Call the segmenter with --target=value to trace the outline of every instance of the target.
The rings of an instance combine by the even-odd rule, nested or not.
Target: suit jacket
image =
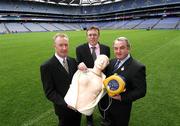
[[[46,62],[40,66],[41,78],[43,86],[44,91],[47,98],[54,103],[55,110],[56,114],[59,114],[60,109],[67,106],[67,105],[64,100],[64,97],[69,88],[74,73],[76,72],[77,68],[77,63],[75,59],[73,58],[67,57],[67,60],[69,69],[69,73],[67,73],[65,69],[54,55],[53,57]]]
[[[94,63],[93,58],[91,54],[91,51],[90,51],[88,43],[84,43],[86,44],[83,44],[77,47],[76,50],[76,54],[78,63],[84,62],[85,64],[88,68],[92,68],[94,67]],[[100,45],[100,54],[104,54],[109,57],[110,57],[110,48],[107,46],[102,44],[98,44]]]
[[[119,74],[120,75],[125,78],[126,86],[126,91],[122,93],[121,94],[122,101],[120,102],[126,102],[131,103],[131,102],[136,100],[140,98],[145,96],[146,92],[146,77],[145,66],[137,61],[131,57],[130,57],[119,69],[114,72],[113,73],[115,62],[116,64],[117,59],[113,59],[111,60],[109,65],[107,69],[107,72],[108,76],[113,75],[115,73]]]
[[[117,121],[111,121],[112,125],[119,125],[128,126],[128,124],[130,117],[131,108],[132,106],[132,102],[140,98],[145,96],[146,92],[146,81],[145,66],[137,61],[131,57],[130,57],[118,70],[114,71],[114,66],[117,60],[118,59],[113,59],[111,60],[109,65],[107,68],[107,75],[109,76],[114,74],[115,73],[116,73],[123,77],[126,83],[126,91],[120,94],[121,96],[121,101],[113,99],[109,109],[106,112],[106,118],[110,118],[110,120],[114,120],[115,119]],[[105,109],[109,105],[109,101],[107,93],[100,102],[100,104],[101,108]],[[111,118],[111,115],[115,115],[113,116]]]

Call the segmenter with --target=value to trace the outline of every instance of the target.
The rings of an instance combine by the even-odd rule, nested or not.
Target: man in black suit
[[[100,45],[99,39],[100,35],[100,31],[98,27],[93,26],[89,28],[88,28],[86,33],[87,37],[87,40],[88,42],[81,45],[76,48],[76,53],[77,59],[79,63],[84,62],[87,67],[89,68],[93,68],[94,64],[94,60],[95,60],[97,55],[101,54],[105,54],[106,56],[110,57],[110,48],[108,46],[101,44]],[[87,125],[89,126],[93,126],[93,116],[91,115],[92,116],[87,116]]]
[[[73,108],[67,105],[64,100],[64,97],[68,90],[71,83],[72,78],[77,69],[77,63],[75,59],[67,56],[68,54],[69,40],[66,34],[55,34],[54,39],[55,55],[46,62],[45,63],[41,65],[40,70],[41,74],[41,78],[43,85],[43,87],[46,97],[54,104],[55,112],[59,119],[59,125],[57,126],[68,126],[75,125],[80,126],[81,116],[81,114],[73,109]]]
[[[114,41],[113,46],[114,50],[115,58],[111,60],[109,65],[107,68],[107,72],[108,76],[112,75],[115,73],[123,77],[126,83],[126,91],[120,94],[118,94],[110,98],[112,102],[109,108],[106,112],[106,115],[109,120],[110,118],[111,125],[109,126],[128,126],[128,123],[130,119],[130,114],[132,106],[132,102],[136,100],[145,96],[146,92],[146,79],[145,66],[136,60],[131,57],[130,52],[130,45],[128,39],[124,37],[119,37]],[[109,99],[107,94],[103,99],[104,100],[108,101]]]

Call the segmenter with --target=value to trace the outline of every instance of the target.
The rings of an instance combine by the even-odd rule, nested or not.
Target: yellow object
[[[103,83],[104,84],[106,89],[109,96],[113,96],[121,93],[125,91],[125,82],[119,75],[115,74],[113,75],[112,75],[104,80]]]

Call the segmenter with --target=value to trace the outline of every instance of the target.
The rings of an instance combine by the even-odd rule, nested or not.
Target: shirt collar
[[[64,58],[61,57],[56,53],[55,52],[55,56],[62,65],[63,63]],[[65,57],[65,61],[67,58],[68,57]]]
[[[94,46],[93,46],[88,43],[90,49],[93,47],[99,48],[99,44],[98,43]]]
[[[130,57],[130,54],[128,54],[123,60],[119,60],[121,61],[121,65],[122,64],[127,61]]]

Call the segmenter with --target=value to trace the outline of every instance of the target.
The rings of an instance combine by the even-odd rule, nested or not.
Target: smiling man
[[[54,44],[55,54],[50,59],[40,66],[41,78],[42,82],[44,91],[47,98],[48,99],[54,104],[55,112],[58,117],[59,121],[59,125],[57,126],[68,126],[75,125],[80,126],[81,116],[80,112],[75,111],[69,106],[68,106],[64,100],[64,97],[68,90],[73,76],[77,69],[77,63],[75,59],[68,56],[69,42],[68,36],[67,35],[58,33],[54,37],[54,41],[53,46]]]
[[[76,55],[78,63],[84,62],[87,67],[89,68],[93,68],[94,64],[94,60],[95,61],[97,56],[101,54],[103,54],[109,57],[110,57],[110,49],[109,47],[105,45],[100,43],[99,41],[100,33],[100,29],[97,27],[93,26],[89,28],[88,28],[86,32],[87,39],[87,43],[85,43],[81,45],[76,48]],[[89,116],[87,116],[87,125],[89,126],[93,126],[93,116],[91,115]]]
[[[107,68],[107,76],[110,76],[116,73],[124,78],[126,83],[126,91],[122,93],[109,97],[112,98],[112,102],[108,110],[105,114],[105,117],[110,120],[111,123],[110,126],[128,126],[128,125],[130,118],[130,114],[132,106],[133,101],[134,101],[145,96],[146,92],[146,78],[145,65],[142,64],[136,60],[130,55],[130,51],[131,47],[129,42],[127,38],[123,37],[119,37],[114,41],[113,46],[115,58],[113,58],[110,62],[109,66]],[[108,101],[109,100],[107,94],[103,100]]]

